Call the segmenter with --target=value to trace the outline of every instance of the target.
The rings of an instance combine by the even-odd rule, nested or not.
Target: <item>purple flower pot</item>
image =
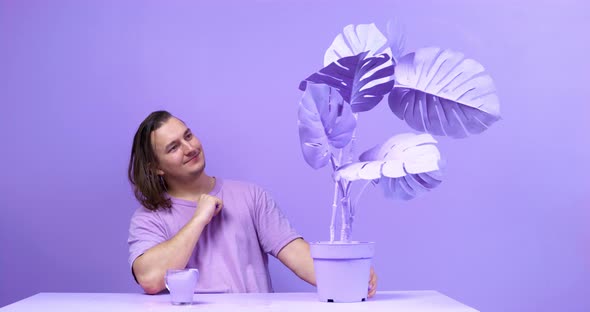
[[[311,253],[313,259],[316,278],[318,296],[320,301],[329,302],[359,302],[367,299],[370,270],[375,247],[375,242],[356,242],[322,242],[310,243]]]

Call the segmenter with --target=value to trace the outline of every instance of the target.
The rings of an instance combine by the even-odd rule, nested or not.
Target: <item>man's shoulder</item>
[[[259,185],[253,182],[245,180],[225,179],[223,179],[223,183],[222,188],[224,190],[229,190],[242,191],[253,192],[251,191],[257,192],[264,191],[264,189]]]
[[[236,199],[240,198],[244,200],[249,199],[256,201],[262,198],[269,196],[268,192],[265,188],[258,184],[250,181],[244,180],[228,179],[224,179],[222,185],[220,194],[217,194],[225,200],[227,197]]]
[[[164,208],[160,208],[156,210],[151,210],[142,205],[139,205],[135,210],[132,215],[131,219],[133,220],[146,219],[160,219],[161,217],[160,215]]]

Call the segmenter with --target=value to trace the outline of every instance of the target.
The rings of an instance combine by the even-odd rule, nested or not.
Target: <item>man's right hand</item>
[[[149,249],[135,260],[133,264],[133,271],[139,283],[148,294],[156,294],[165,288],[164,278],[166,270],[172,268],[185,268],[197,242],[204,228],[212,219],[216,215],[221,211],[223,205],[222,200],[214,196],[203,194],[197,200],[197,208],[191,221],[186,224],[179,232],[170,239],[155,246]]]
[[[212,219],[215,216],[220,212],[223,206],[222,200],[217,197],[207,194],[203,194],[198,197],[197,203],[197,208],[193,216],[193,218],[197,220],[204,225],[208,224]]]

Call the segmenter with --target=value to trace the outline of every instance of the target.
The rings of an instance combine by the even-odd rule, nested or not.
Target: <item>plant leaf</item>
[[[440,154],[435,144],[436,140],[429,134],[416,135],[411,133],[404,133],[391,138],[384,143],[368,150],[359,157],[361,161],[343,166],[336,171],[334,177],[337,181],[343,179],[349,181],[362,180],[378,180],[383,187],[387,197],[401,199],[410,199],[422,192],[432,189],[440,184],[440,175],[439,168]]]
[[[398,19],[388,20],[386,28],[387,28],[387,43],[390,48],[392,59],[396,65],[402,56],[405,48],[406,39],[405,35],[405,31],[401,23]]]
[[[331,147],[336,148],[341,148],[347,145],[350,141],[354,130],[356,126],[356,120],[349,105],[344,102],[342,96],[333,88],[326,85],[310,83],[307,87],[300,102],[298,116],[298,122],[300,141],[303,154],[306,161],[312,168],[317,169],[322,167],[328,164],[331,154]]]
[[[382,177],[379,182],[387,198],[401,200],[409,200],[414,198],[423,193],[427,192],[436,187],[441,183],[441,175],[439,170],[435,171],[417,174],[410,174],[406,176],[398,178],[392,178]]]
[[[391,51],[388,45],[388,39],[379,30],[374,23],[369,24],[349,25],[344,27],[343,32],[337,35],[328,49],[326,50],[324,58],[324,67],[344,57],[357,55],[363,52],[367,52],[367,56],[371,57],[372,56],[384,53],[391,55]]]
[[[449,50],[445,50],[435,47],[421,49],[402,57],[396,67],[395,77],[397,84],[391,92],[388,99],[390,108],[397,117],[405,121],[412,128],[418,131],[458,138],[466,137],[470,134],[477,134],[483,132],[495,122],[500,119],[499,102],[492,79],[485,71],[483,66],[474,60],[466,59],[463,54]]]
[[[394,83],[392,76],[394,73],[394,67],[389,54],[381,54],[377,56],[365,58],[368,52],[363,52],[354,56],[344,57],[335,62],[328,65],[310,76],[300,84],[299,88],[304,91],[308,82],[325,84],[337,89],[340,93],[346,102],[350,104],[354,113],[366,111],[370,110],[380,102],[384,95],[392,90]]]

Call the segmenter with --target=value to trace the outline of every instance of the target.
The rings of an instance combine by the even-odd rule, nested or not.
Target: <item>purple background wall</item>
[[[439,147],[449,162],[445,182],[431,194],[410,202],[387,202],[377,189],[369,190],[362,199],[353,237],[379,242],[375,262],[382,290],[434,289],[483,311],[590,311],[589,289],[590,281],[590,204],[589,159],[590,107],[587,94],[589,41],[583,30],[590,29],[590,10],[585,2],[511,1],[350,1],[250,1],[205,3],[194,1],[0,1],[0,195],[0,307],[39,292],[139,292],[128,271],[126,239],[129,219],[136,206],[125,176],[132,135],[140,122],[151,110],[166,109],[183,118],[203,140],[208,159],[208,172],[221,177],[251,180],[269,189],[300,232],[309,240],[327,240],[332,188],[328,171],[315,171],[305,165],[299,149],[296,122],[299,80],[321,67],[325,49],[346,24],[375,22],[382,28],[389,17],[398,16],[406,26],[409,50],[431,45],[447,46],[481,62],[495,79],[502,105],[503,120],[480,136],[462,140],[441,138]],[[360,120],[360,150],[410,128],[391,114],[386,105],[381,105]],[[276,291],[314,291],[274,260],[271,267]]]

